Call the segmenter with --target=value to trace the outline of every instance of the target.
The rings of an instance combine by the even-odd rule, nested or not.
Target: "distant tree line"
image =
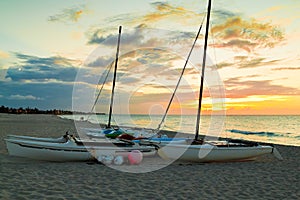
[[[21,108],[14,108],[6,107],[2,105],[0,108],[0,113],[18,114],[51,114],[58,115],[69,114],[73,114],[73,112],[72,111],[60,110],[55,109],[49,110],[40,110],[36,108],[28,108],[30,107],[25,108],[19,107]]]

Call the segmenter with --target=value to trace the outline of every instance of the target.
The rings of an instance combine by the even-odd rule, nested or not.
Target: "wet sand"
[[[300,199],[299,189],[300,183],[300,147],[276,145],[284,160],[279,162],[273,155],[265,155],[254,161],[246,162],[211,163],[200,164],[182,163],[177,162],[165,167],[160,158],[146,158],[141,166],[123,166],[130,169],[150,166],[161,169],[146,173],[129,173],[120,171],[95,162],[69,162],[63,163],[35,161],[9,156],[3,139],[9,134],[26,135],[44,137],[59,137],[67,131],[75,134],[76,130],[73,120],[62,119],[52,115],[18,115],[0,114],[0,199]]]

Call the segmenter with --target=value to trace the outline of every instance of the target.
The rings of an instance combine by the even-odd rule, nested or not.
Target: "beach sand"
[[[52,115],[18,115],[0,114],[0,199],[101,199],[300,199],[300,193],[300,147],[284,146],[278,144],[277,148],[285,160],[279,161],[272,155],[266,155],[254,161],[246,162],[211,163],[204,164],[174,163],[165,167],[161,163],[161,159],[155,158],[144,159],[144,163],[140,166],[124,166],[128,168],[140,167],[147,164],[156,167],[161,165],[161,169],[146,173],[126,173],[95,162],[69,162],[63,163],[35,161],[9,156],[3,139],[9,134],[26,135],[44,137],[59,137],[67,131],[74,133],[76,129],[72,120],[62,119]]]

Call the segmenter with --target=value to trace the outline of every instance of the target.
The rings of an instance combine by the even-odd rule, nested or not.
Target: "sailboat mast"
[[[109,115],[108,123],[107,128],[111,128],[111,121],[112,111],[114,95],[115,84],[116,80],[117,68],[119,52],[120,41],[121,33],[122,26],[119,26],[119,31],[118,42],[116,56],[114,72],[113,81],[112,90],[110,106]]]
[[[200,119],[202,103],[203,89],[204,79],[206,60],[206,55],[208,39],[209,27],[210,20],[211,4],[211,0],[208,0],[207,16],[206,23],[206,27],[205,38],[204,47],[203,58],[202,67],[201,80],[199,94],[198,110],[197,115],[196,127],[195,140],[198,140],[199,134]]]

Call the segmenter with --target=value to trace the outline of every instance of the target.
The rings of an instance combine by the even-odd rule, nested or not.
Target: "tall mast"
[[[115,66],[114,71],[113,82],[112,89],[111,100],[110,104],[109,117],[107,128],[111,128],[111,120],[112,112],[113,102],[114,94],[115,84],[117,71],[117,67],[119,52],[120,41],[121,33],[122,26],[119,26],[119,31],[118,42],[116,56]]]
[[[209,26],[210,20],[211,4],[211,0],[208,0],[207,16],[206,23],[206,27],[205,38],[204,47],[203,58],[202,67],[201,80],[199,94],[198,110],[197,115],[196,127],[195,140],[198,140],[199,134],[200,119],[201,111],[202,101],[203,91],[204,77],[205,69],[206,59],[206,55],[208,39]]]

